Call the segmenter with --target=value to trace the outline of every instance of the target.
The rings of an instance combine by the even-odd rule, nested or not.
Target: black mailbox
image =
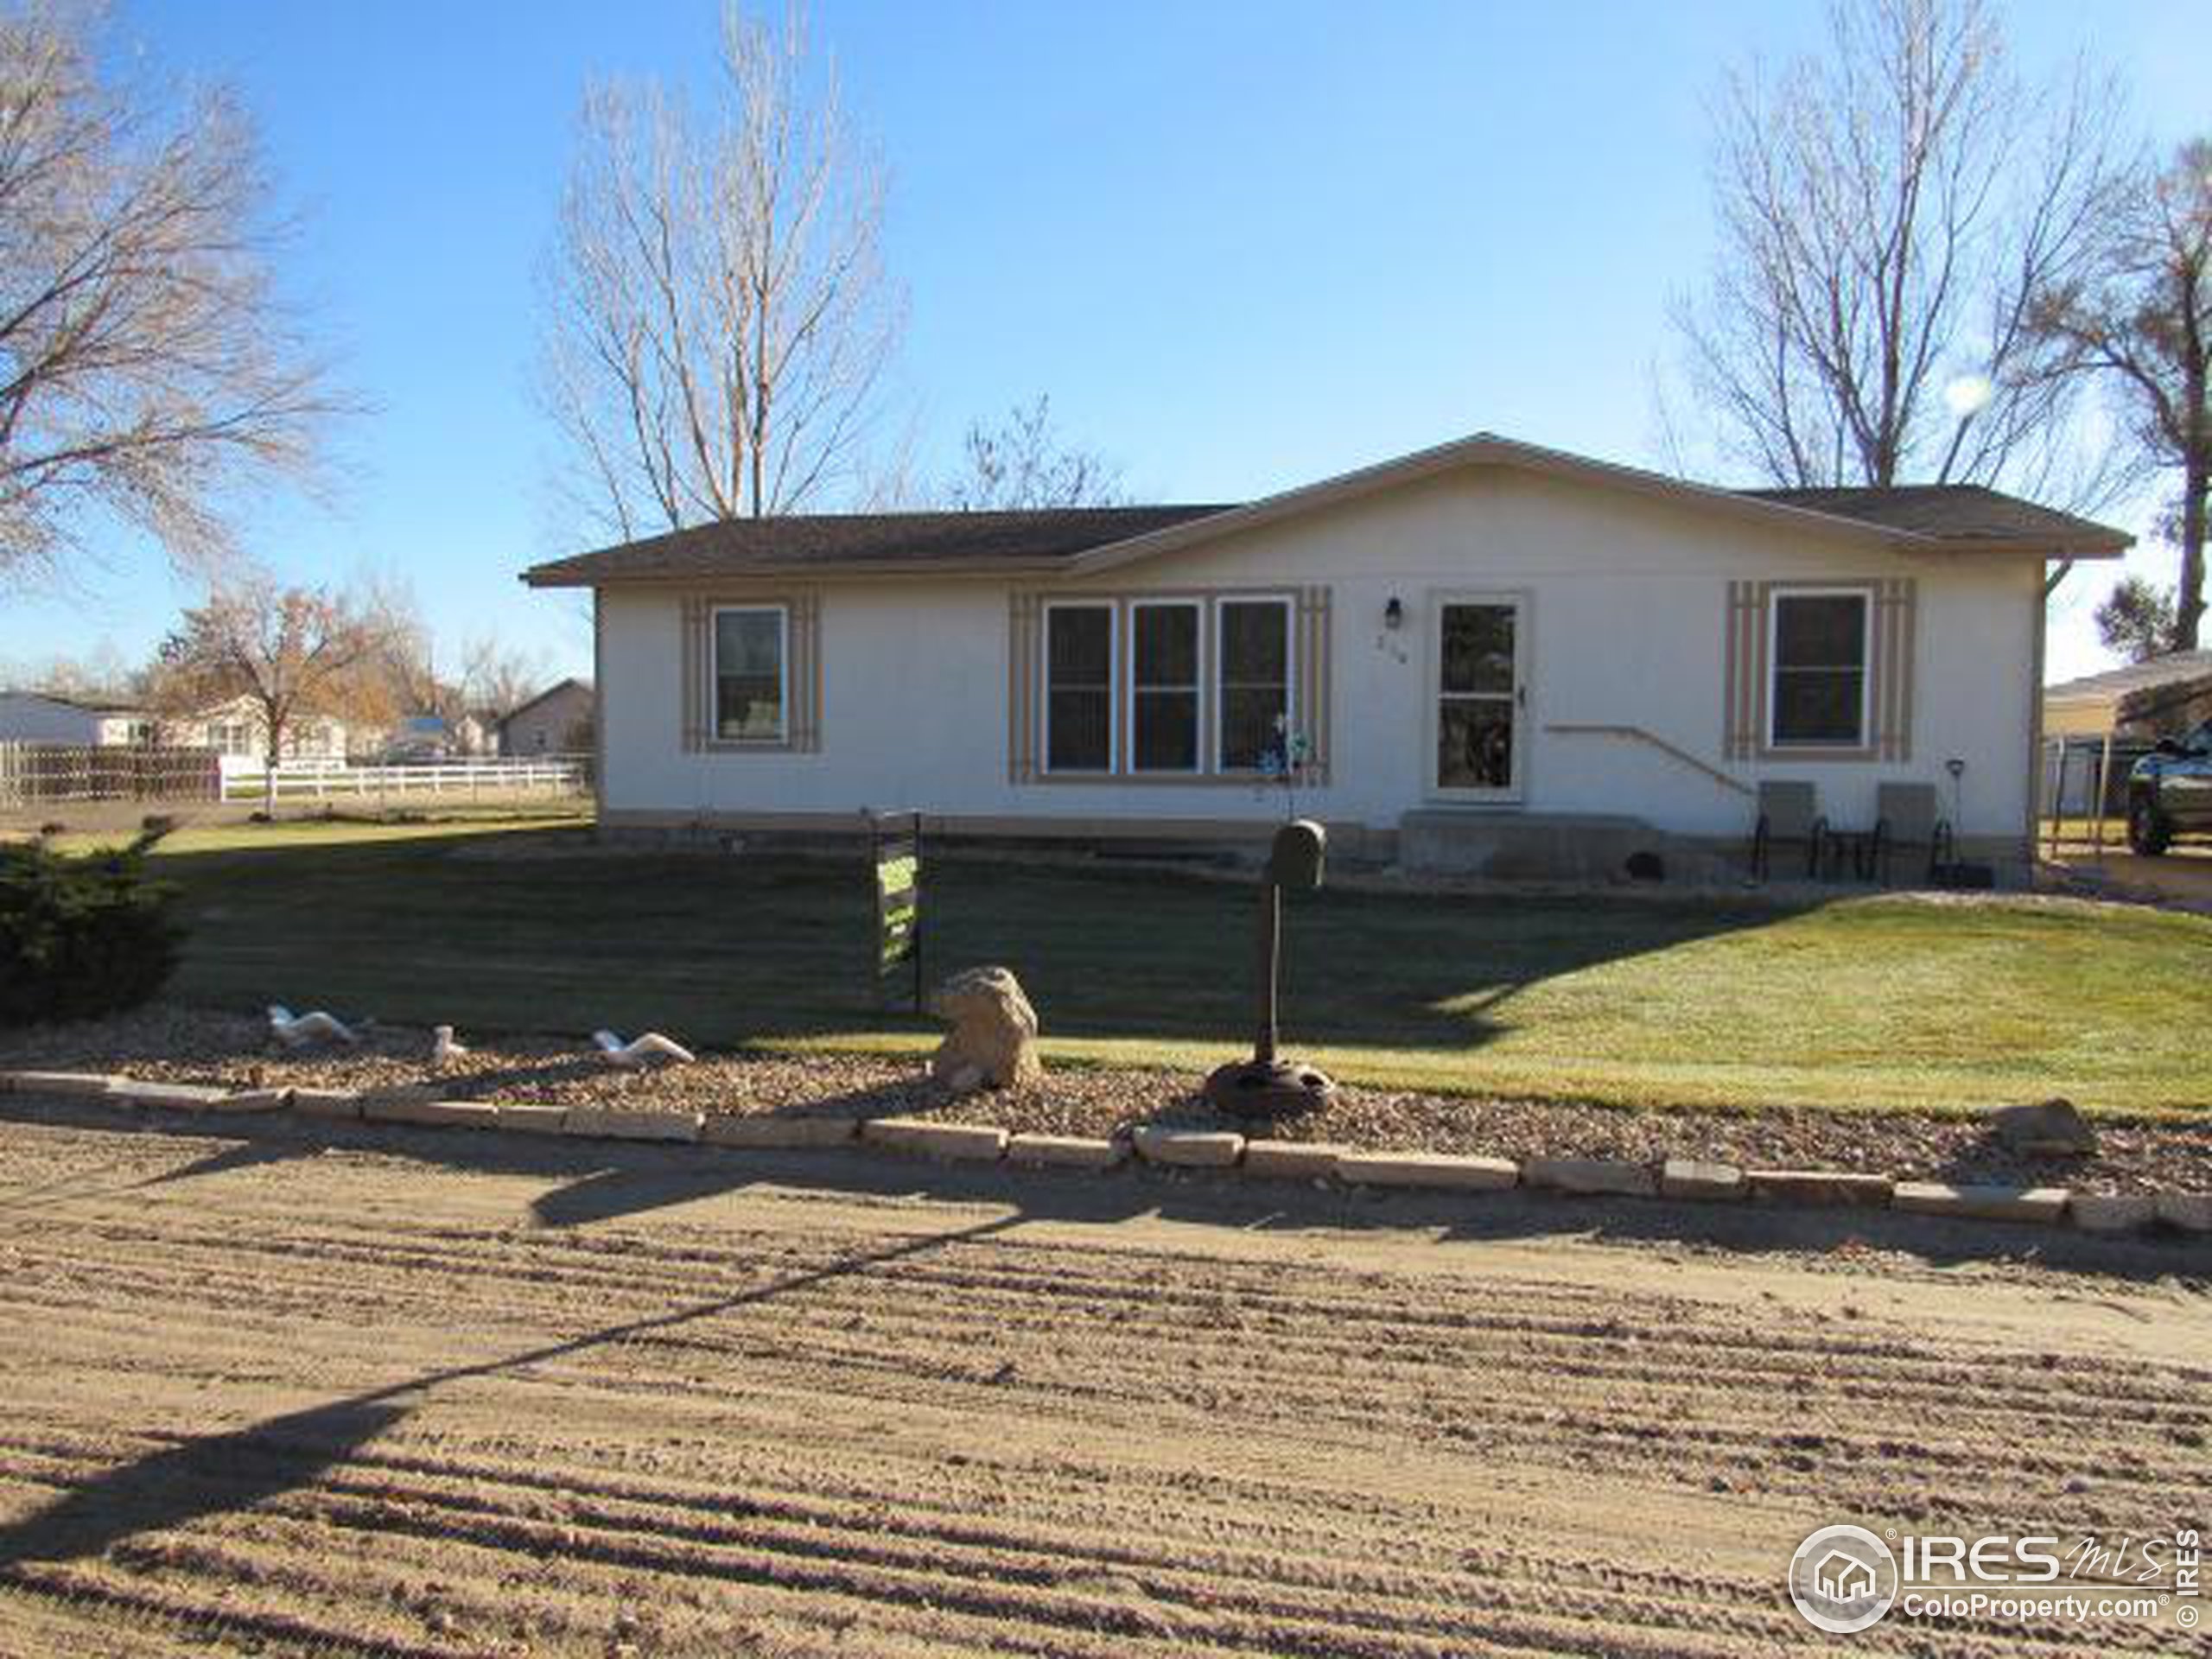
[[[1322,825],[1309,820],[1298,820],[1283,826],[1274,837],[1267,873],[1269,880],[1282,887],[1303,890],[1319,889],[1323,883],[1326,836]]]

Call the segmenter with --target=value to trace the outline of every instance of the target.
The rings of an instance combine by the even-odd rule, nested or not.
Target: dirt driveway
[[[708,1163],[672,1152],[423,1134],[327,1144],[285,1127],[245,1138],[151,1131],[16,1100],[0,1136],[0,1653],[1186,1655],[1766,1654],[1813,1644],[1780,1587],[1790,1550],[1814,1526],[1851,1518],[1912,1530],[2145,1534],[2203,1525],[2212,1336],[2201,1252],[1928,1225],[1859,1241],[1880,1219],[1687,1221],[1675,1212],[1491,1199],[1478,1211],[1126,1176],[1110,1182],[969,1177],[853,1158]],[[2191,1644],[2171,1622],[1912,1622],[1896,1614],[1853,1641],[1862,1651],[2176,1652]],[[2072,1253],[2074,1272],[1960,1255],[1967,1240]]]

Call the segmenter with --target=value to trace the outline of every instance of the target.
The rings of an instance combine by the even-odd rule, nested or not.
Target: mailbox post
[[[1204,1096],[1220,1111],[1243,1117],[1268,1117],[1295,1115],[1326,1103],[1335,1096],[1334,1082],[1314,1068],[1280,1058],[1278,1027],[1281,898],[1283,889],[1318,890],[1323,884],[1326,836],[1322,826],[1306,819],[1285,825],[1275,836],[1261,885],[1261,909],[1256,976],[1259,1010],[1253,1058],[1218,1067],[1206,1080]]]

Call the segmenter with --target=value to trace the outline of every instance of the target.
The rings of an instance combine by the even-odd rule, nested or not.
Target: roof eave
[[[541,566],[522,572],[519,580],[534,588],[693,588],[727,582],[751,585],[885,579],[1025,577],[1064,574],[1071,569],[1076,555],[1051,559],[930,561],[912,560],[799,563],[732,566],[715,570],[626,574],[569,572]]]

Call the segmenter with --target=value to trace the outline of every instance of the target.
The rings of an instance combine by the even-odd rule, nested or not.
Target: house
[[[266,723],[259,702],[250,696],[241,695],[194,715],[162,718],[158,724],[162,741],[176,746],[213,748],[232,767],[252,768],[266,763]],[[332,715],[296,712],[286,724],[282,743],[283,762],[341,762],[347,758],[350,733],[346,722]]]
[[[1880,781],[1935,783],[1968,855],[2020,863],[2031,839],[2047,560],[2117,557],[2131,541],[2122,532],[1977,487],[1736,492],[1482,435],[1242,505],[812,516],[709,524],[535,566],[530,584],[594,590],[601,812],[609,830],[848,829],[862,806],[916,808],[958,833],[1183,841],[1258,838],[1293,804],[1272,775],[1293,749],[1295,810],[1328,823],[1339,855],[1507,875],[1615,869],[1624,849],[1741,847],[1761,779],[1812,779],[1836,825],[1871,828]]]
[[[153,742],[157,721],[147,710],[122,702],[87,700],[41,691],[0,690],[0,741],[21,741],[79,747],[112,747]]]
[[[2109,733],[2126,739],[2147,740],[2181,734],[2212,715],[2212,650],[2173,653],[2047,687],[2043,694],[2045,734],[2054,737],[2100,737]]]
[[[1847,1604],[1873,1596],[1878,1584],[1874,1567],[1840,1549],[1831,1550],[1815,1567],[1815,1584],[1817,1591],[1834,1603]]]
[[[592,747],[591,733],[596,709],[592,683],[569,677],[545,689],[505,716],[497,725],[499,753],[510,757],[571,753]]]

